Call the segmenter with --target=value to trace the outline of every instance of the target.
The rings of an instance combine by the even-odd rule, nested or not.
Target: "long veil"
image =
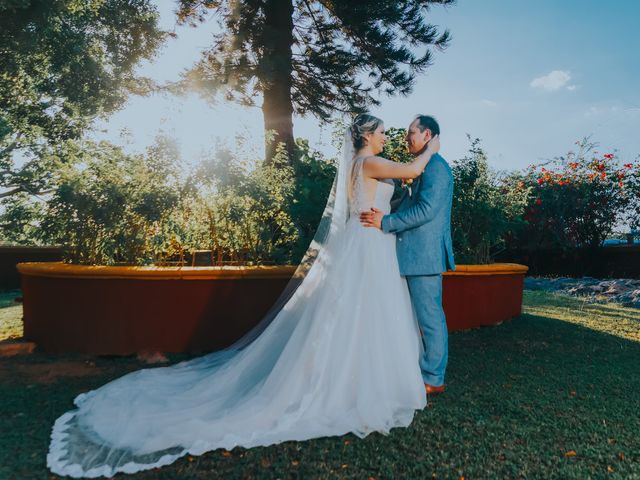
[[[187,453],[198,454],[227,444],[227,437],[213,444],[201,440],[193,444],[191,436],[181,437],[185,425],[192,429],[191,435],[204,437],[210,433],[212,426],[196,423],[200,418],[234,418],[239,406],[258,391],[274,371],[284,346],[290,341],[306,308],[314,308],[314,294],[321,288],[339,288],[325,281],[344,247],[344,233],[349,215],[348,188],[354,153],[348,128],[344,136],[342,153],[328,200],[314,237],[303,259],[282,294],[260,322],[240,339],[227,348],[170,366],[145,369],[130,373],[94,390],[77,396],[73,402],[78,408],[63,414],[54,424],[47,464],[53,472],[74,477],[111,476],[118,472],[130,473],[168,464]],[[167,444],[166,432],[170,432],[172,444]],[[278,376],[287,374],[279,369]]]
[[[349,216],[348,187],[355,151],[351,139],[350,128],[344,131],[342,147],[335,177],[323,212],[315,234],[310,244],[292,277],[278,298],[260,321],[249,331],[231,345],[217,352],[223,358],[246,347],[260,335],[277,316],[284,306],[291,302],[296,302],[298,298],[308,297],[315,286],[315,282],[305,281],[309,275],[316,277],[323,275],[339,251],[340,247],[340,240]]]

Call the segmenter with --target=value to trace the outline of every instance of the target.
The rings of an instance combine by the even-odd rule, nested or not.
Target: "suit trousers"
[[[421,332],[421,338],[424,351],[420,363],[423,378],[425,383],[435,386],[444,385],[445,374],[448,358],[448,333],[445,315],[442,305],[442,274],[432,275],[406,276],[412,302]]]

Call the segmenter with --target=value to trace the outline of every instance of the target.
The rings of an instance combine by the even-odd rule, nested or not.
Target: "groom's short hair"
[[[425,115],[417,115],[415,119],[418,123],[417,124],[418,129],[423,133],[426,129],[430,129],[432,135],[440,135],[440,128],[438,123],[434,117]]]

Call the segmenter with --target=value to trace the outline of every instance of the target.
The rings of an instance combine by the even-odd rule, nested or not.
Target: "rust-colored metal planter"
[[[17,265],[22,277],[25,339],[35,342],[41,350],[52,353],[67,352],[125,355],[143,351],[184,352],[199,352],[210,351],[230,345],[260,320],[282,291],[296,269],[292,266],[238,267],[135,267],[81,266],[53,262],[49,263],[24,263]],[[457,271],[445,273],[443,287],[443,302],[450,331],[498,323],[519,315],[521,311],[523,280],[527,267],[509,263],[484,266],[459,266]]]
[[[250,329],[268,310],[290,279],[296,267],[288,266],[240,267],[148,267],[82,266],[59,263],[22,263],[17,266],[22,278],[25,338],[36,343],[40,349],[50,353],[67,352],[125,355],[143,351],[184,352],[199,352],[216,350],[229,345]]]
[[[463,330],[486,325],[496,325],[521,314],[524,282],[524,277],[529,267],[518,264],[503,263],[499,264],[475,265],[458,265],[455,272],[446,272],[443,276],[443,303],[449,331]]]

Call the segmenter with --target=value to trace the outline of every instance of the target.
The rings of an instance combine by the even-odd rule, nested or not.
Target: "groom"
[[[431,157],[422,175],[417,177],[401,198],[396,212],[386,215],[376,208],[361,214],[360,219],[364,226],[378,228],[387,233],[395,233],[398,260],[401,274],[406,277],[414,309],[419,323],[424,351],[420,364],[427,393],[439,393],[445,390],[444,378],[448,357],[448,332],[442,304],[442,273],[448,269],[455,270],[450,229],[453,188],[453,179],[450,167],[438,153]],[[430,116],[418,115],[410,125],[405,139],[410,153],[416,157],[425,149],[433,136],[441,134],[437,120]]]

